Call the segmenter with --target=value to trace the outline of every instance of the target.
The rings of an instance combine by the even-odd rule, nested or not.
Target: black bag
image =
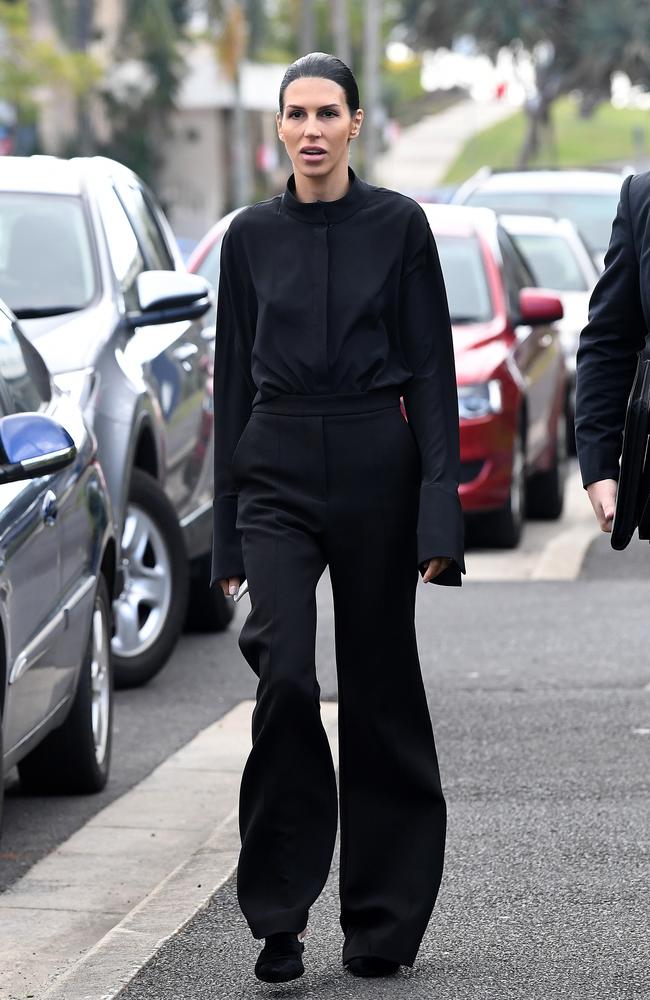
[[[611,546],[618,551],[627,548],[637,526],[639,539],[650,540],[650,459],[649,452],[650,422],[650,343],[639,354],[636,374],[627,405],[615,514],[611,534]]]

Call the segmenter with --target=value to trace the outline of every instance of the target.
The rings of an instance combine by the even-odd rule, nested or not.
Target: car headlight
[[[54,381],[58,388],[67,394],[79,405],[81,409],[84,409],[92,394],[95,384],[95,372],[91,367],[54,375]]]
[[[502,401],[501,382],[495,379],[485,383],[470,385],[458,386],[459,417],[468,420],[481,418],[488,415],[502,412]]]

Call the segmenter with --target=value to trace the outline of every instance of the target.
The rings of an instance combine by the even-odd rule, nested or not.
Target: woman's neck
[[[333,201],[344,197],[350,186],[347,161],[342,161],[340,168],[322,177],[308,177],[294,169],[295,190],[296,198],[301,202],[328,201]]]

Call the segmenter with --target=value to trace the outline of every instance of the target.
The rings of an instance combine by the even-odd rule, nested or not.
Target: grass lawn
[[[582,119],[578,116],[576,103],[569,97],[557,101],[552,110],[554,142],[546,141],[540,155],[529,165],[539,167],[592,167],[650,156],[650,112],[636,109],[616,109],[608,104],[601,105],[589,119]],[[445,176],[443,184],[460,183],[485,164],[497,168],[514,168],[527,131],[524,112],[516,113],[470,139]]]

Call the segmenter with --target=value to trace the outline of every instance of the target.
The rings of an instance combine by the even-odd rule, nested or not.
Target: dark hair
[[[328,79],[340,85],[344,90],[348,107],[352,116],[357,111],[360,105],[358,86],[355,78],[352,72],[346,64],[336,56],[322,52],[312,52],[298,58],[287,68],[281,83],[279,95],[279,106],[281,116],[284,110],[284,93],[288,84],[297,79],[307,77],[311,78],[315,77]]]

